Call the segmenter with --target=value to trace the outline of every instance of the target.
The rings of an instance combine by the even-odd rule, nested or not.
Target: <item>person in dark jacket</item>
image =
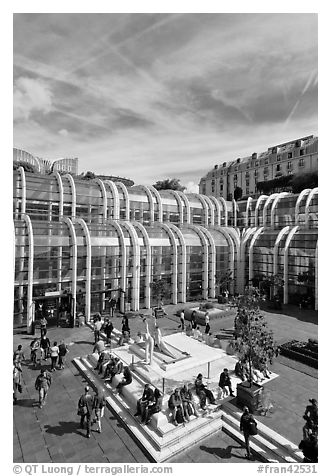
[[[18,345],[18,347],[16,351],[14,352],[13,357],[13,362],[17,362],[22,363],[25,359],[24,353],[22,349],[22,345]]]
[[[45,404],[47,395],[52,381],[51,375],[49,373],[45,368],[43,371],[42,369],[40,374],[37,378],[35,382],[35,389],[38,391],[39,395],[39,408],[41,408]]]
[[[172,420],[175,426],[178,426],[178,422],[177,420],[178,416],[178,412],[180,416],[181,414],[181,418],[184,419],[184,411],[182,399],[180,393],[180,389],[176,388],[174,392],[170,396],[168,405],[170,410],[172,411]],[[189,420],[187,416],[186,421],[190,421]]]
[[[224,368],[223,372],[220,374],[219,385],[224,395],[226,396],[230,393],[231,396],[235,396],[234,395],[232,388],[231,381],[230,377],[228,373],[228,369],[226,368]],[[228,393],[228,391],[226,387],[228,387],[229,391]]]
[[[141,398],[137,401],[137,410],[134,416],[138,416],[141,415],[141,420],[144,421],[146,420],[146,409],[149,404],[154,401],[154,392],[153,390],[147,382],[144,387],[144,391]]]
[[[104,330],[106,335],[106,344],[111,344],[111,334],[113,331],[113,326],[112,322],[108,319],[107,318],[104,326]]]
[[[304,414],[303,417],[306,421],[306,423],[303,428],[303,438],[304,440],[308,440],[310,435],[313,434],[317,434],[318,428],[318,407],[317,400],[315,399],[311,399],[308,401],[312,404],[307,406]]]
[[[58,347],[59,349],[59,357],[58,361],[59,369],[64,369],[65,359],[66,355],[69,351],[66,345],[62,339]]]
[[[248,408],[246,405],[243,409],[243,413],[241,417],[240,424],[240,431],[242,431],[244,435],[245,442],[247,454],[244,456],[248,459],[250,459],[251,455],[250,450],[250,444],[249,444],[251,433],[252,435],[252,425],[256,425],[254,426],[257,427],[257,423],[256,421],[250,413]]]
[[[208,398],[210,402],[210,404],[215,404],[215,398],[211,390],[210,391],[207,387],[203,382],[203,377],[201,373],[199,373],[195,381],[195,388],[197,396],[199,397],[200,403],[201,408],[204,410],[206,409],[206,399]]]
[[[161,411],[162,407],[162,402],[163,398],[162,394],[157,387],[154,390],[154,396],[153,401],[150,402],[146,408],[145,416],[145,420],[144,422],[147,426],[151,421],[152,415]]]
[[[128,385],[132,383],[132,374],[129,367],[127,366],[125,366],[123,372],[123,377],[121,382],[117,385],[116,390],[117,388],[119,395],[121,392],[123,387]]]
[[[91,418],[93,411],[93,407],[94,399],[92,395],[89,393],[90,388],[86,385],[84,394],[82,394],[78,402],[78,413],[80,417],[80,426],[83,430],[84,426],[84,420],[86,419],[87,430],[86,437],[90,439],[91,422]]]
[[[306,463],[317,463],[318,461],[318,449],[317,436],[314,434],[310,434],[308,439],[303,439],[300,443],[298,447],[298,448],[302,450],[304,456],[304,460],[302,460]]]
[[[48,356],[50,347],[51,346],[49,338],[44,335],[43,335],[40,340],[41,359],[46,360]]]

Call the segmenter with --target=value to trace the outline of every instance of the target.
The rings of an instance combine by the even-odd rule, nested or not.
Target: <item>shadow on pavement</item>
[[[80,426],[79,422],[71,421],[60,421],[58,426],[45,425],[44,427],[46,432],[52,434],[59,436],[63,436],[65,434],[75,433],[80,435],[85,436],[80,430]]]
[[[91,341],[74,341],[73,339],[73,344],[88,344],[92,346],[94,346],[94,343]]]
[[[230,445],[225,448],[215,447],[215,448],[202,445],[200,448],[201,450],[214,455],[222,459],[231,459],[232,457],[240,459],[247,459],[243,456],[241,456],[236,454],[232,454],[232,449],[245,449],[241,446],[236,446]]]
[[[36,404],[36,400],[34,399],[22,398],[24,399],[18,399],[15,405],[15,406],[30,407],[34,407]]]

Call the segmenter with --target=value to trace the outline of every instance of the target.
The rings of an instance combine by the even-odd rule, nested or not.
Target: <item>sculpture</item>
[[[162,335],[161,330],[155,321],[155,342],[159,350],[166,355],[174,359],[178,358],[170,351],[170,350],[168,346],[164,341]]]
[[[149,331],[148,324],[146,318],[144,318],[143,321],[145,324],[146,328],[146,332],[145,336],[146,340],[145,353],[145,358],[146,364],[151,364],[153,360],[154,342],[154,340]]]

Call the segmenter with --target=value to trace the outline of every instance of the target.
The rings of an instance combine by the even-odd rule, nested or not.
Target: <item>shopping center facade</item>
[[[240,293],[248,283],[255,279],[265,279],[280,275],[283,282],[283,303],[297,302],[299,296],[308,294],[317,310],[317,253],[318,189],[308,189],[297,195],[285,192],[237,202],[215,197],[169,190],[159,192],[152,186],[138,185],[127,187],[122,183],[98,179],[85,181],[69,174],[61,175],[57,172],[49,175],[27,172],[20,166],[14,173],[13,182],[15,249],[14,323],[25,324],[30,332],[38,310],[51,298],[56,304],[56,313],[67,311],[74,316],[80,310],[88,321],[95,311],[103,312],[110,296],[118,299],[121,310],[149,308],[154,304],[150,283],[162,277],[169,283],[169,295],[165,297],[164,302],[179,303],[192,300],[214,298],[218,292],[218,278],[227,271],[231,271],[233,279],[229,284],[231,293]]]

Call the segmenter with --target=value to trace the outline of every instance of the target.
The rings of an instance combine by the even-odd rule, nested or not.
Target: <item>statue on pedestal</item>
[[[146,343],[145,350],[145,358],[146,364],[151,364],[153,360],[154,342],[154,340],[149,331],[148,323],[147,322],[146,318],[144,318],[143,321],[145,323],[146,329],[145,339]]]
[[[160,327],[156,323],[156,319],[155,322],[155,343],[160,351],[161,352],[170,357],[174,359],[178,358],[171,352],[171,351],[168,346],[164,341],[162,335]]]

